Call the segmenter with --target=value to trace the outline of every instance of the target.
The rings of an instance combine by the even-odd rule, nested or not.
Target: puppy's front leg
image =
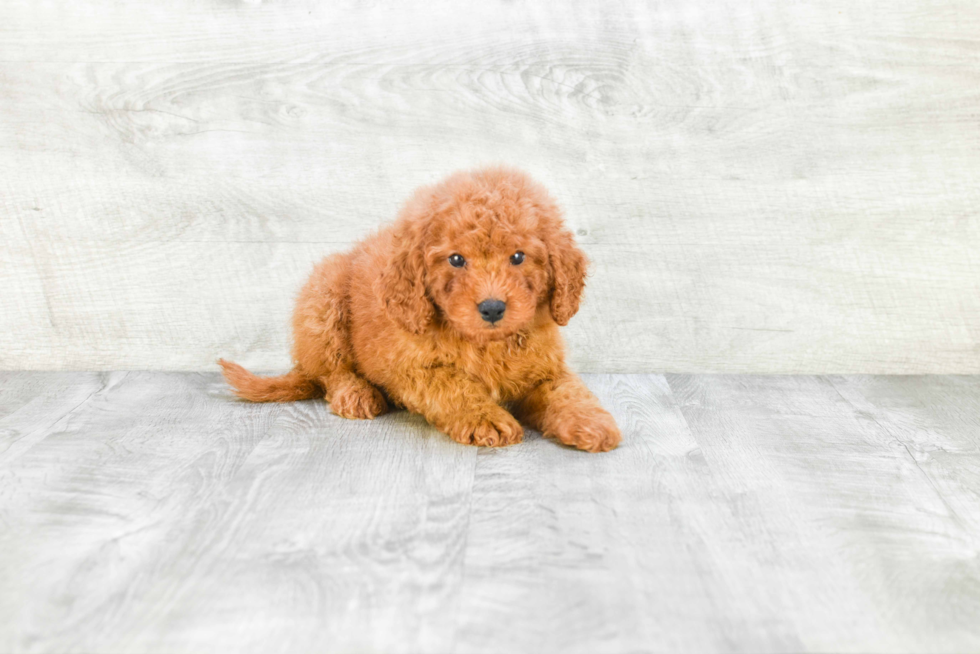
[[[523,436],[523,430],[519,422],[506,410],[494,401],[485,387],[448,367],[424,369],[424,374],[414,374],[408,384],[400,385],[399,401],[408,408],[423,415],[428,422],[460,443],[484,446],[503,446],[519,443]]]
[[[567,445],[591,452],[609,451],[621,442],[621,433],[613,418],[599,403],[597,399],[577,376],[569,372],[564,372],[556,379],[541,383],[518,403],[515,413],[527,424]]]

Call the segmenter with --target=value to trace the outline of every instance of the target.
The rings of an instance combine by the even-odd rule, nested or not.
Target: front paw
[[[521,442],[523,437],[523,429],[517,420],[504,409],[497,407],[498,411],[493,411],[490,416],[482,415],[463,416],[457,421],[451,424],[444,431],[458,443],[489,447],[507,446]]]
[[[570,413],[559,416],[555,423],[552,435],[564,444],[589,452],[604,452],[614,449],[621,441],[621,433],[612,416],[604,410],[600,409],[586,414]]]

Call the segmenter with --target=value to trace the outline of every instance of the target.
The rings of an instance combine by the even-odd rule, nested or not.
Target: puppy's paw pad
[[[350,386],[340,389],[332,395],[330,402],[331,411],[341,417],[351,419],[371,419],[387,411],[387,404],[384,398],[378,390],[372,386],[365,385],[363,386]]]
[[[609,451],[617,447],[621,441],[622,437],[619,429],[611,415],[604,412],[602,414],[589,416],[575,417],[571,416],[563,420],[556,430],[554,435],[560,442],[578,449],[590,452],[602,452]]]
[[[450,427],[447,431],[452,438],[460,443],[488,447],[499,447],[511,445],[521,442],[523,438],[523,429],[516,419],[505,411],[501,410],[501,414],[490,417],[481,417],[470,420],[464,420]]]

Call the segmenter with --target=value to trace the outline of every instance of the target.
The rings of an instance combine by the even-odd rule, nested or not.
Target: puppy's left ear
[[[568,230],[559,228],[549,242],[549,264],[552,280],[552,294],[550,302],[550,311],[556,323],[563,326],[577,313],[584,288],[588,265],[588,260],[583,252],[576,245],[573,235]]]

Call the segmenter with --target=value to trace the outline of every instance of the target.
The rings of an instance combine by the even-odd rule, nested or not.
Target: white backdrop
[[[393,215],[412,189],[462,167],[499,162],[523,167],[551,188],[594,266],[583,310],[565,331],[575,365],[582,371],[877,372],[980,372],[980,5],[976,2],[787,2],[783,0],[522,3],[485,0],[422,3],[193,0],[5,0],[0,6],[0,369],[213,369],[219,355],[265,370],[288,368],[288,320],[293,297],[316,259],[345,247]]]

